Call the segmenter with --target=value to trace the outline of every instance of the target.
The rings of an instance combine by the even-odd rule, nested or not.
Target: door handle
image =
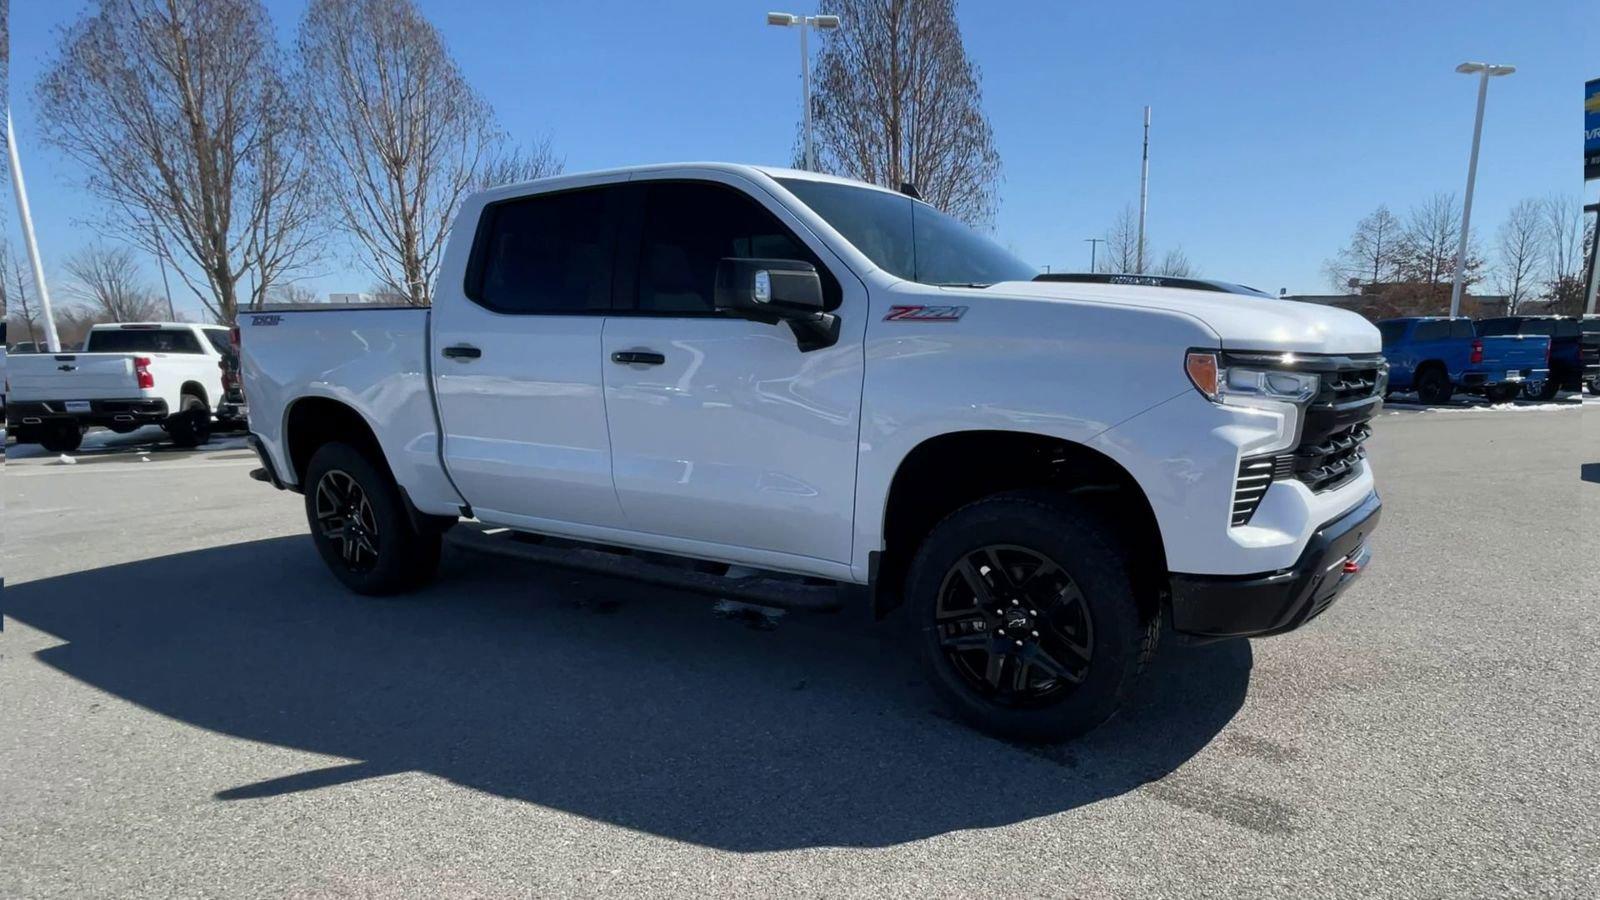
[[[449,358],[461,361],[480,358],[483,353],[480,349],[471,345],[461,344],[443,348],[442,355]]]
[[[652,351],[619,351],[612,354],[611,359],[614,363],[623,364],[656,365],[663,365],[666,360],[663,354]]]

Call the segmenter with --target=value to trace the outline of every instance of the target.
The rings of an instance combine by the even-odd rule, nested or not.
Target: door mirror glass
[[[757,258],[721,258],[717,268],[713,304],[716,310],[729,312],[741,317],[770,324],[786,320],[795,334],[801,350],[805,351],[830,346],[838,340],[839,318],[826,312],[822,282],[815,266],[808,262],[796,260]]]

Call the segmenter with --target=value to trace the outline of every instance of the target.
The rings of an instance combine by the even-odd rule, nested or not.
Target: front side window
[[[202,347],[191,329],[120,328],[91,331],[86,341],[85,352],[136,353],[202,353]]]
[[[637,270],[637,310],[650,313],[712,313],[717,264],[724,258],[764,258],[806,261],[817,267],[830,308],[838,305],[838,287],[816,256],[774,216],[753,199],[730,187],[705,182],[663,182],[646,184]]]
[[[886,191],[852,185],[784,177],[777,181],[826,221],[877,266],[898,277],[930,285],[986,286],[1003,281],[1026,281],[1034,278],[1038,270],[956,219],[910,197]]]
[[[588,313],[610,309],[612,284],[612,204],[617,191],[609,188],[593,188],[508,200],[485,208],[465,291],[474,301],[497,312],[527,314]]]

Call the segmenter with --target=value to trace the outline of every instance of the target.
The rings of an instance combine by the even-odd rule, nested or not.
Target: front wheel
[[[356,448],[342,443],[327,443],[317,450],[310,461],[303,482],[306,513],[316,547],[333,574],[355,593],[384,596],[405,591],[424,584],[433,574],[440,559],[441,537],[437,533],[419,531],[407,512],[398,486],[386,469],[375,464]]]
[[[935,688],[961,718],[979,729],[1006,738],[1034,741],[1058,741],[1092,730],[1116,711],[1153,649],[1158,626],[1154,616],[1141,616],[1124,555],[1113,533],[1069,497],[1023,492],[997,495],[969,505],[950,515],[929,534],[912,563],[907,586],[908,610],[915,628],[918,654]]]
[[[1560,389],[1560,383],[1552,378],[1537,384],[1530,383],[1524,388],[1525,396],[1531,399],[1542,401],[1550,401],[1556,397]]]
[[[191,394],[182,394],[180,401],[180,411],[169,418],[165,424],[166,429],[174,444],[180,447],[196,447],[209,441],[211,434],[211,413],[209,408],[201,398]]]

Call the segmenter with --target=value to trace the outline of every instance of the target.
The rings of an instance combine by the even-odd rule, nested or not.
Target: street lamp
[[[1475,121],[1463,209],[1463,215],[1452,288],[1450,312],[1451,317],[1458,316],[1463,288],[1465,261],[1468,243],[1471,211],[1488,82],[1489,77],[1513,74],[1516,66],[1488,64],[1479,62],[1464,62],[1455,68],[1458,73],[1479,75],[1479,85]]]
[[[771,26],[800,28],[804,115],[804,146],[806,169],[816,171],[816,165],[812,134],[809,72],[808,33],[811,29],[832,30],[840,27],[840,18],[835,15],[806,16],[780,12],[768,12],[767,23]]]

